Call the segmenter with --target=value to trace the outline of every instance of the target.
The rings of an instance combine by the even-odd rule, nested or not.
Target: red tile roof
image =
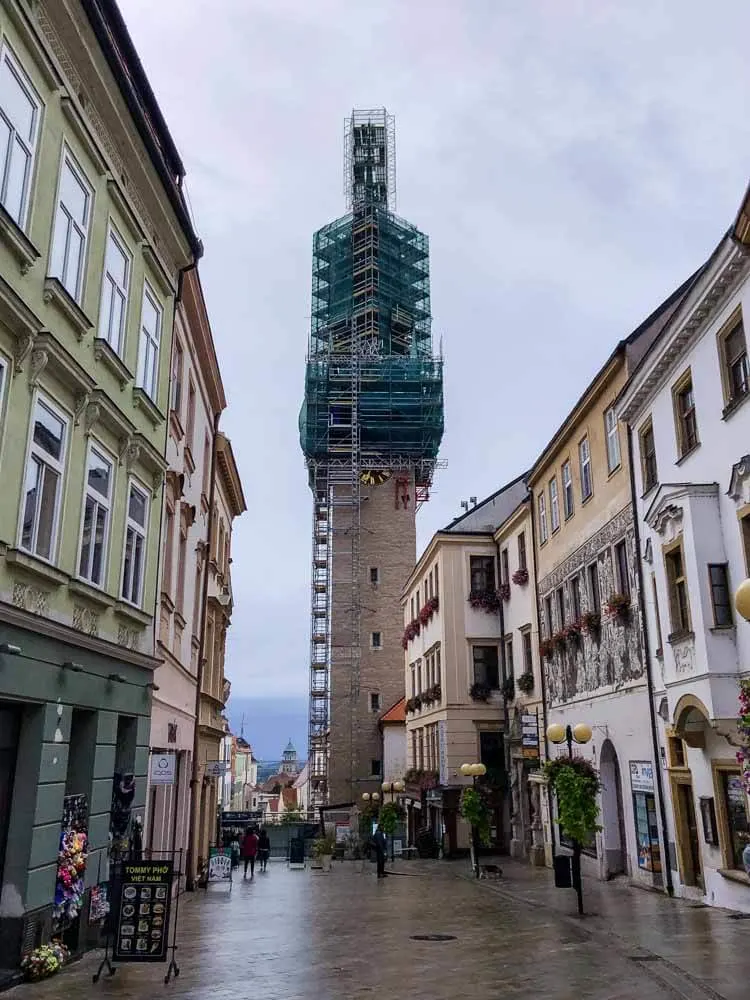
[[[380,717],[381,723],[405,723],[406,719],[405,706],[406,699],[403,697]]]

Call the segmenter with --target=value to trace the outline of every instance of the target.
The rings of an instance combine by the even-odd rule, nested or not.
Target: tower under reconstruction
[[[382,758],[378,716],[404,695],[401,591],[416,559],[415,512],[429,493],[443,431],[442,359],[432,353],[428,237],[395,213],[395,120],[383,109],[353,111],[345,126],[345,190],[348,213],[315,232],[313,243],[312,310],[300,435],[313,495],[310,672],[309,757],[313,805],[349,803],[380,786]]]

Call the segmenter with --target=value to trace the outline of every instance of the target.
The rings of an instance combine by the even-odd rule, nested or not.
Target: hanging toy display
[[[125,856],[130,849],[129,834],[132,805],[135,795],[136,788],[134,775],[130,773],[115,773],[113,783],[113,790],[110,825],[110,831],[112,836],[111,849],[111,854],[113,858]]]
[[[61,832],[60,846],[58,858],[58,871],[53,913],[53,918],[59,926],[66,926],[78,916],[83,905],[84,891],[84,877],[87,854],[87,834],[81,831],[68,830]]]

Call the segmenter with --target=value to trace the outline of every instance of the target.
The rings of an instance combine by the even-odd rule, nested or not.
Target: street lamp
[[[573,742],[582,745],[588,743],[592,737],[592,729],[587,723],[578,723],[573,727],[569,724],[565,726],[559,723],[554,723],[548,726],[546,734],[549,741],[558,745],[564,742],[567,744],[569,760],[573,758]],[[573,843],[573,861],[572,866],[573,886],[576,890],[579,915],[583,915],[582,881],[581,874],[581,844],[574,838]]]
[[[743,581],[736,590],[735,597],[735,607],[737,611],[745,621],[750,621],[750,578]]]
[[[476,787],[478,779],[486,774],[486,766],[482,763],[465,763],[460,766],[460,773],[466,777],[472,777],[474,787]],[[472,824],[472,835],[473,865],[475,876],[478,880],[480,873],[478,856],[479,848],[479,831],[476,825]]]

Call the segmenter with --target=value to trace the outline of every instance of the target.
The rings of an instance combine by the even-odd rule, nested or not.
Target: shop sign
[[[653,764],[649,761],[629,761],[631,788],[633,792],[654,792],[655,788],[654,769]]]
[[[115,938],[112,958],[117,962],[166,962],[173,873],[173,861],[144,860],[137,862],[122,864],[117,896]]]
[[[168,753],[152,753],[150,759],[150,785],[174,785],[176,766],[176,757],[175,753],[170,752]]]
[[[223,761],[206,761],[204,764],[204,771],[207,776],[216,777],[223,777],[227,769],[227,764]]]
[[[442,791],[439,789],[429,789],[426,793],[426,802],[437,805],[442,803]]]
[[[240,827],[245,826],[262,819],[262,811],[258,810],[252,811],[226,811],[222,812],[221,821],[222,826],[233,826]]]
[[[232,855],[231,848],[214,848],[209,848],[208,882],[232,881]]]
[[[442,787],[448,784],[448,763],[447,740],[447,725],[446,720],[439,720],[438,725],[439,761],[439,782]]]
[[[347,822],[343,822],[337,821],[335,828],[335,839],[337,844],[345,843],[351,832],[351,825]]]
[[[522,738],[522,756],[525,758],[539,758],[539,729],[538,718],[536,714],[525,714],[521,716]]]

